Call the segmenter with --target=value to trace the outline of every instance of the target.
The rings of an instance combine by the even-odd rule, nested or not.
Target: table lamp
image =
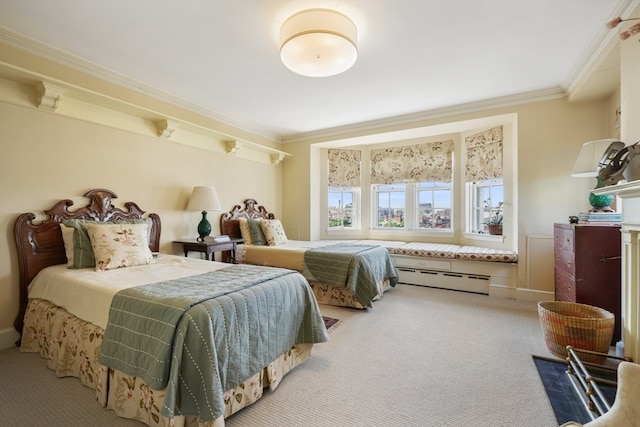
[[[211,232],[211,225],[207,219],[207,211],[217,211],[221,210],[221,205],[214,187],[210,186],[195,186],[193,190],[187,206],[187,211],[201,211],[202,215],[202,219],[199,223],[197,229],[199,236],[197,240],[202,242]]]

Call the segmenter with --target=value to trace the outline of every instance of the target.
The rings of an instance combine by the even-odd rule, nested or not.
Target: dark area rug
[[[331,318],[326,316],[322,316],[323,318],[324,323],[327,330],[329,332],[336,327],[337,327],[340,322],[340,320],[339,319]]]
[[[564,361],[559,361],[533,355],[533,359],[550,401],[559,425],[569,421],[574,421],[584,424],[592,420],[589,413],[583,404],[578,393],[574,388],[566,372],[567,366]],[[611,405],[615,397],[615,388],[607,386],[600,385],[600,388],[607,398]]]

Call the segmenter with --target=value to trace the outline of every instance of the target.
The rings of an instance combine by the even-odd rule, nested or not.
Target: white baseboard
[[[0,330],[0,350],[8,348],[15,346],[15,342],[19,339],[19,334],[12,328]]]
[[[534,302],[536,303],[542,301],[551,301],[555,300],[555,293],[547,291],[534,290],[522,288],[518,288],[516,291],[516,301]]]

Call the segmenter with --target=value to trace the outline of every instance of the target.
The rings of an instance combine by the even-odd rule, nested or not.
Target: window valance
[[[329,169],[328,176],[328,183],[330,187],[360,187],[361,152],[356,150],[328,149],[328,165]]]
[[[452,165],[453,141],[449,140],[409,146],[395,147],[371,151],[371,184],[393,184],[411,182],[452,182]]]
[[[502,126],[498,126],[483,132],[468,136],[465,140],[466,151],[467,153],[465,177],[466,182],[479,181],[503,177],[503,130]]]

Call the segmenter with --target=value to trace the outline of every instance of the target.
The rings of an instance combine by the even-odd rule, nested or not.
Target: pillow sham
[[[246,245],[266,245],[267,243],[263,231],[261,227],[261,219],[257,219],[239,218],[239,224],[241,235]]]
[[[244,241],[244,244],[248,245],[252,245],[251,233],[249,229],[248,222],[246,218],[239,218],[239,225],[241,236]]]
[[[153,256],[149,247],[147,236],[148,227],[147,224],[133,224],[119,223],[115,224],[101,223],[85,224],[86,229],[88,233],[95,258],[95,265],[96,271],[101,271],[138,265],[144,265],[153,263]]]
[[[60,226],[61,231],[65,250],[65,254],[67,259],[67,266],[72,269],[74,260],[74,241],[73,243],[74,235],[74,228],[65,225],[61,223]]]
[[[87,224],[147,224],[147,242],[150,238],[153,221],[149,218],[141,218],[139,219],[127,219],[103,222],[81,219],[70,219],[63,221],[63,224],[74,229],[73,238],[73,264],[68,267],[78,269],[95,267],[95,257],[86,227]]]
[[[266,239],[261,226],[261,220],[247,219],[247,222],[251,238],[252,244],[255,245],[267,245]]]
[[[274,246],[285,243],[288,241],[280,220],[276,219],[272,219],[268,220],[261,220],[261,227],[265,237],[268,246]]]

